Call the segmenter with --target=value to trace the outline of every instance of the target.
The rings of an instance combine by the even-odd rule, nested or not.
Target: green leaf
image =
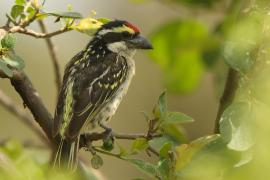
[[[253,159],[253,155],[254,153],[250,150],[246,151],[241,153],[241,157],[240,161],[235,164],[234,167],[239,167],[243,166],[247,164]]]
[[[3,148],[3,150],[6,154],[13,159],[17,159],[23,152],[23,148],[19,141],[14,140],[10,140],[6,142]]]
[[[163,92],[159,97],[157,105],[155,106],[153,110],[153,114],[154,114],[156,118],[158,118],[162,120],[164,120],[165,117],[167,113],[167,105],[166,96],[166,92]]]
[[[143,161],[144,160],[134,159],[128,159],[126,160],[130,162],[134,165],[140,170],[148,175],[152,177],[154,176],[154,178],[157,174],[156,166],[147,162]]]
[[[160,157],[163,158],[168,158],[169,154],[168,156],[168,152],[172,150],[173,144],[172,142],[168,142],[164,144],[160,150]]]
[[[170,137],[165,135],[166,136],[158,137],[160,138],[155,138],[149,141],[149,145],[155,149],[159,151],[161,150],[161,149],[164,145],[165,144],[171,142],[173,144],[174,144],[174,140]]]
[[[20,57],[13,53],[9,52],[7,55],[2,57],[2,58],[5,62],[7,64],[17,69],[23,69],[25,66],[24,62]]]
[[[1,40],[1,44],[3,48],[12,49],[14,48],[16,41],[16,39],[14,35],[12,34],[8,34],[4,36]]]
[[[222,115],[220,122],[220,132],[222,137],[227,144],[228,148],[238,151],[245,151],[249,149],[254,143],[254,139],[252,131],[252,120],[254,120],[255,116],[251,104],[246,102],[238,102],[231,105],[226,109]]]
[[[226,145],[222,139],[219,135],[213,135],[201,138],[200,138],[187,145],[182,145],[184,146],[177,147],[177,154],[176,159],[175,172],[179,179],[204,179],[208,180],[209,179],[213,180],[222,179],[232,179],[230,178],[226,178],[226,173],[232,173],[232,168],[238,158],[238,153],[234,151],[229,150]]]
[[[159,174],[159,176],[163,177],[163,179],[165,179],[169,180],[170,176],[170,174],[173,170],[171,165],[171,161],[168,159],[162,159],[164,160],[160,160],[158,163],[157,170]]]
[[[3,172],[4,173],[15,175],[13,176],[14,178],[17,174],[18,173],[19,173],[15,166],[16,165],[12,162],[12,158],[11,160],[6,153],[2,152],[2,150],[0,150],[0,157],[1,155],[0,162],[0,166],[1,174],[0,174],[1,176]]]
[[[176,143],[182,143],[187,141],[186,133],[185,132],[183,128],[178,126],[174,124],[167,124],[162,126],[162,130],[164,131],[164,134],[170,136],[175,142]]]
[[[79,13],[77,12],[72,12],[68,11],[70,12],[54,12],[44,13],[52,16],[54,16],[64,18],[65,18],[80,19],[84,17]]]
[[[141,112],[143,115],[147,123],[148,122],[150,121],[150,117],[147,112]]]
[[[176,149],[178,156],[176,164],[176,169],[177,171],[181,171],[185,166],[189,165],[195,155],[204,148],[206,147],[213,142],[214,142],[220,139],[220,136],[218,135],[212,135],[210,136],[202,137],[198,139],[193,141],[189,144],[183,144],[177,147]]]
[[[118,143],[116,141],[116,143],[118,147],[120,152],[119,153],[120,156],[123,157],[128,155],[127,150]]]
[[[22,14],[24,10],[24,6],[20,5],[14,5],[11,10],[11,16],[14,20],[15,19]]]
[[[244,45],[236,42],[226,42],[224,46],[224,50],[223,51],[225,60],[227,64],[235,70],[240,71],[238,72],[246,73],[252,66],[254,62],[253,61],[251,57],[251,51],[249,51],[245,49],[241,46]]]
[[[94,34],[103,24],[102,22],[93,18],[83,18],[85,19],[81,19],[78,24],[73,25],[69,28],[76,30],[80,32],[85,33],[91,36],[91,35],[95,35]]]
[[[30,19],[35,15],[36,11],[33,7],[28,7],[26,11],[28,14],[27,15],[27,19]]]
[[[154,47],[154,50],[150,52],[150,55],[153,59],[160,67],[163,72],[164,76],[164,80],[167,88],[171,91],[181,93],[186,93],[190,92],[196,88],[200,82],[201,76],[204,70],[203,53],[205,49],[205,43],[209,41],[209,36],[206,27],[202,24],[198,22],[192,21],[177,21],[166,24],[151,36],[151,41]]]
[[[99,155],[95,154],[92,158],[91,160],[91,164],[94,169],[99,169],[103,164],[103,160]]]
[[[223,38],[216,33],[214,34],[212,34],[212,35],[209,39],[207,44],[205,44],[202,55],[204,64],[207,68],[214,68],[217,66],[214,66],[218,61],[222,55],[222,45],[223,41],[221,39]]]
[[[169,124],[180,124],[193,122],[194,120],[190,117],[182,113],[178,112],[169,112],[166,117],[164,123]]]
[[[48,17],[49,17],[49,15],[45,13],[38,13],[36,16],[37,21],[38,20],[42,20]]]
[[[1,59],[0,60],[0,70],[2,70],[8,77],[12,77],[13,73],[11,69],[9,69],[6,63]]]
[[[15,4],[17,5],[21,5],[22,6],[26,4],[26,0],[15,0]]]
[[[227,42],[225,43],[223,52],[226,63],[231,67],[236,70],[243,73],[247,73],[253,65],[254,64],[254,60],[252,55],[254,50],[258,49],[257,45],[261,42],[263,33],[261,33],[261,29],[263,29],[262,25],[260,22],[261,19],[259,19],[253,15],[252,17],[252,14],[249,18],[245,19],[243,19],[232,28],[231,29],[229,33]],[[243,33],[245,34],[243,37]]]
[[[137,139],[133,141],[130,152],[132,152],[129,154],[136,154],[143,150],[145,150],[149,145],[148,146],[148,141],[144,138],[137,138]]]
[[[204,63],[202,58],[202,54],[196,50],[190,49],[191,50],[187,50],[184,52],[179,52],[179,54],[177,54],[177,59],[179,60],[175,60],[174,65],[170,67],[171,68],[165,71],[164,79],[166,87],[173,92],[183,93],[184,94],[190,92],[191,92],[197,88],[201,79],[202,75],[204,71]]]

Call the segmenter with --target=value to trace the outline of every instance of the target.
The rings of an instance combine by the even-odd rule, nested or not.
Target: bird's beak
[[[136,37],[127,41],[128,45],[134,48],[139,49],[153,49],[153,47],[149,41],[144,37],[140,35],[137,35]]]

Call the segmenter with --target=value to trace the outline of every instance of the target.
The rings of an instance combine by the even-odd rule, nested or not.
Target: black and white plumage
[[[59,146],[55,159],[55,163],[62,165],[63,163],[68,164],[68,168],[73,168],[77,162],[77,156],[80,134],[88,131],[96,125],[96,123],[103,124],[103,122],[109,120],[114,114],[117,109],[119,104],[126,93],[132,78],[135,73],[135,65],[133,59],[136,49],[152,49],[151,44],[144,38],[140,34],[139,29],[127,22],[116,20],[103,25],[97,32],[85,49],[77,54],[67,65],[65,71],[62,88],[60,92],[55,114],[53,136],[59,136],[61,140]]]

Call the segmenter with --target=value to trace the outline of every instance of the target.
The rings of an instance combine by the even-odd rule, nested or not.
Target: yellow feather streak
[[[124,25],[122,27],[118,27],[113,29],[113,32],[117,32],[115,33],[121,32],[125,32],[126,31],[132,34],[136,33],[134,31],[134,30]]]
[[[65,132],[68,125],[71,119],[72,115],[73,98],[73,81],[69,83],[66,91],[66,96],[64,104],[63,122],[62,126],[60,130],[60,133],[63,138],[65,133]]]

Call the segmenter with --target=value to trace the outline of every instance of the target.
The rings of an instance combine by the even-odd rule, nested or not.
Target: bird
[[[131,81],[135,73],[135,62],[133,58],[137,50],[142,49],[146,50],[153,49],[152,45],[145,37],[141,35],[139,28],[127,21],[121,20],[113,20],[100,26],[85,48],[74,56],[68,63],[65,68],[62,86],[59,94],[54,118],[53,131],[53,136],[60,138],[55,154],[54,165],[64,166],[72,169],[76,169],[78,162],[78,151],[80,143],[80,136],[84,133],[90,132],[98,125],[109,132],[112,130],[105,125],[115,113],[120,103],[127,92]]]

